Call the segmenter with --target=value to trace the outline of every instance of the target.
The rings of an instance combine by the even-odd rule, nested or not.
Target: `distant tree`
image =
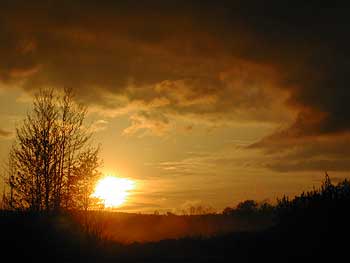
[[[98,175],[97,169],[99,165],[98,153],[100,149],[91,146],[91,133],[84,124],[87,108],[74,102],[74,96],[71,89],[65,89],[62,95],[51,89],[42,89],[35,96],[32,111],[28,114],[20,127],[16,129],[16,139],[9,155],[9,175],[7,181],[9,189],[7,200],[11,208],[18,209],[26,209],[38,211],[49,211],[62,209],[81,208],[86,209],[89,203],[87,200],[92,190],[91,185]]]
[[[153,214],[157,216],[160,215],[159,211],[157,210],[155,210]]]
[[[198,215],[215,214],[216,212],[216,210],[212,207],[209,205],[192,205],[186,208],[182,209],[182,214],[185,215]]]
[[[222,213],[222,214],[226,215],[230,215],[234,214],[234,210],[235,212],[234,208],[230,207],[226,207],[226,209],[225,207]]]
[[[274,206],[271,204],[267,202],[261,202],[263,203],[259,204],[259,208],[258,209],[260,213],[265,214],[269,214],[273,213],[274,209]]]
[[[176,214],[169,211],[167,211],[166,214],[168,216],[175,216]]]
[[[256,201],[252,200],[246,200],[244,201],[239,203],[236,208],[236,211],[240,213],[253,213],[257,211],[258,207],[258,203]]]

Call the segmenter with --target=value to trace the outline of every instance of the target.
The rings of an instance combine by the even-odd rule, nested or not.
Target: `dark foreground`
[[[234,261],[253,262],[257,260],[268,260],[268,262],[325,262],[334,262],[343,256],[347,258],[349,230],[349,217],[346,213],[340,212],[337,207],[329,211],[330,216],[321,215],[310,218],[297,218],[304,221],[291,221],[279,224],[264,231],[235,233],[208,238],[189,238],[166,240],[150,243],[136,243],[128,245],[124,245],[109,241],[104,241],[82,231],[80,226],[71,221],[67,215],[56,216],[3,214],[1,220],[1,249],[3,258],[28,262],[227,262]]]
[[[325,185],[323,189],[304,194],[292,200],[281,200],[275,208],[276,218],[275,224],[267,229],[234,233],[204,238],[191,238],[171,239],[150,243],[136,243],[125,245],[102,238],[97,231],[87,231],[68,214],[50,215],[27,213],[2,212],[0,220],[1,228],[1,256],[9,261],[24,262],[329,262],[348,262],[349,235],[350,217],[348,212],[350,208],[350,188],[347,182],[337,186]]]

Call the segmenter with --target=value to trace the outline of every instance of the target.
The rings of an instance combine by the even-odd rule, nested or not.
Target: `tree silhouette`
[[[312,221],[316,218],[320,223],[320,219],[325,220],[331,216],[336,218],[338,213],[343,210],[348,211],[350,199],[350,182],[346,179],[336,184],[332,183],[327,173],[326,172],[325,178],[319,189],[314,189],[311,191],[304,192],[290,200],[287,196],[283,196],[281,199],[277,199],[276,211],[279,221],[283,222]]]
[[[226,215],[251,215],[260,212],[270,211],[272,209],[268,203],[262,203],[259,207],[259,204],[254,200],[244,200],[246,201],[239,202],[236,207],[236,208],[227,207],[223,210],[223,214]]]
[[[37,211],[47,211],[77,208],[88,208],[88,199],[92,190],[92,185],[99,174],[97,169],[100,163],[98,156],[99,148],[91,146],[91,133],[84,125],[84,120],[87,112],[86,108],[74,102],[74,96],[71,89],[65,89],[62,95],[52,89],[42,89],[35,95],[32,112],[28,113],[22,125],[16,129],[16,139],[9,155],[9,173],[7,183],[10,189],[9,195],[6,199],[10,208],[17,209],[27,209]]]
[[[258,208],[258,203],[256,201],[252,200],[244,200],[246,201],[241,202],[238,204],[236,209],[240,212],[243,213],[254,213]]]

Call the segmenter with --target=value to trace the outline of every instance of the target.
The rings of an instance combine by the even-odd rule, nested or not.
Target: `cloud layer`
[[[0,128],[0,138],[7,138],[11,137],[13,133],[11,132]]]
[[[330,166],[348,170],[347,160],[342,157],[350,146],[350,114],[349,64],[348,9],[339,5],[323,6],[317,1],[270,1],[266,3],[259,1],[131,1],[39,1],[2,1],[0,9],[0,80],[6,84],[17,84],[30,91],[42,86],[72,86],[78,90],[80,100],[88,103],[101,113],[113,116],[120,114],[130,114],[131,126],[124,130],[124,134],[134,134],[143,130],[148,134],[162,135],[172,129],[174,120],[181,118],[188,123],[188,127],[197,122],[213,125],[236,123],[271,123],[279,127],[277,131],[252,146],[275,156],[282,152],[285,157],[270,167],[279,170],[293,170],[292,163],[309,170],[323,162],[336,162]],[[305,155],[309,157],[301,164],[299,156]]]

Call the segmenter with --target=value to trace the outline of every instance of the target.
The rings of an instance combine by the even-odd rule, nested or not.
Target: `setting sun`
[[[101,199],[105,207],[117,207],[121,205],[125,202],[128,195],[128,191],[132,190],[134,187],[134,183],[132,180],[124,178],[120,178],[113,176],[106,176],[99,181],[96,186],[93,196]]]

